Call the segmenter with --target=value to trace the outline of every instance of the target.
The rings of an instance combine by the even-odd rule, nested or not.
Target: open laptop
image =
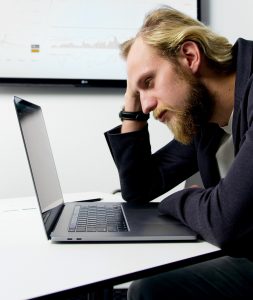
[[[157,207],[157,203],[150,203],[142,205],[135,205],[124,202],[97,202],[81,201],[64,203],[63,196],[58,177],[43,116],[41,107],[20,98],[14,96],[14,102],[26,152],[37,198],[41,214],[47,237],[53,241],[58,242],[140,242],[148,241],[151,242],[174,241],[192,241],[197,239],[196,234],[176,220],[163,215],[159,214]]]

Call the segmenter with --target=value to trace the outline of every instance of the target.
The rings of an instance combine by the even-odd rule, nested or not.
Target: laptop
[[[123,201],[107,202],[93,202],[88,200],[72,202],[64,202],[63,195],[57,173],[41,107],[32,103],[15,96],[14,102],[22,136],[37,198],[47,238],[54,242],[147,242],[190,241],[197,240],[196,234],[175,219],[160,214],[157,207],[158,203],[152,202],[145,204],[131,204]]]

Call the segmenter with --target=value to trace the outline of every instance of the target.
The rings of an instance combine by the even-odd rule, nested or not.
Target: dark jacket
[[[253,42],[239,39],[233,48],[236,58],[236,77],[235,98],[232,130],[235,154],[235,158],[225,178],[220,179],[217,163],[215,155],[224,132],[218,125],[210,123],[201,129],[191,145],[183,145],[174,140],[152,155],[147,127],[140,131],[120,135],[120,128],[118,127],[106,133],[106,138],[119,173],[123,198],[127,201],[133,201],[142,202],[149,201],[166,192],[199,170],[205,188],[190,188],[179,191],[167,197],[160,203],[159,208],[161,212],[172,215],[191,228],[206,240],[223,248],[234,249],[243,256],[247,255],[248,247],[253,241],[253,111],[253,95],[252,72]]]

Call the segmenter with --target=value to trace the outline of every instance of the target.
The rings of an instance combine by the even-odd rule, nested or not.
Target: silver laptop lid
[[[63,197],[57,173],[51,148],[42,112],[41,107],[15,96],[14,101],[21,132],[27,156],[35,190],[39,205],[42,214],[46,232],[48,236],[61,211],[63,206]]]

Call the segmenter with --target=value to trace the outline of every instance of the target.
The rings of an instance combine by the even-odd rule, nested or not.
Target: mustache
[[[160,117],[159,116],[166,112],[171,112],[181,116],[184,115],[184,111],[176,109],[172,107],[168,106],[164,106],[162,107],[158,107],[153,111],[153,115],[156,120]]]

